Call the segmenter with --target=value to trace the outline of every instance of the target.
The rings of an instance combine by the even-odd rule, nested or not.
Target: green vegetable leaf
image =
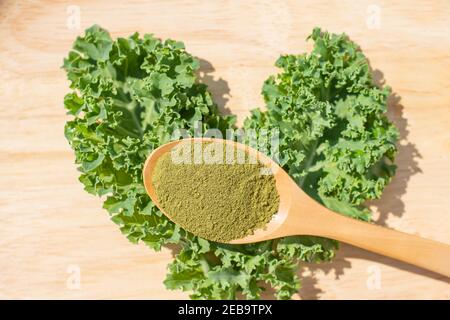
[[[187,233],[167,219],[148,198],[143,185],[142,170],[145,159],[152,150],[169,141],[175,130],[184,129],[193,134],[195,120],[201,120],[205,129],[217,128],[223,132],[234,127],[235,117],[220,115],[205,85],[198,81],[199,61],[186,51],[183,43],[170,40],[162,41],[148,34],[141,37],[136,33],[127,38],[112,39],[106,30],[94,25],[76,40],[63,65],[73,90],[64,98],[64,106],[72,119],[67,121],[64,133],[74,151],[80,172],[80,181],[88,192],[105,198],[104,207],[125,236],[132,242],[143,242],[155,251],[168,244],[176,244],[179,251],[168,268],[169,272],[164,283],[170,289],[189,290],[193,299],[234,299],[242,295],[249,299],[258,299],[267,287],[274,289],[277,299],[289,299],[300,287],[297,271],[299,263],[329,261],[338,247],[337,241],[316,237],[300,236],[246,245],[228,245],[210,242]],[[384,116],[389,89],[374,86],[367,60],[357,46],[344,35],[329,34],[316,28],[310,37],[315,43],[311,54],[281,56],[276,63],[282,72],[267,78],[262,91],[267,111],[254,110],[244,124],[245,129],[278,129],[280,133],[279,162],[308,194],[329,208],[354,218],[368,220],[371,214],[362,206],[366,200],[378,198],[395,172],[394,160],[398,131]]]

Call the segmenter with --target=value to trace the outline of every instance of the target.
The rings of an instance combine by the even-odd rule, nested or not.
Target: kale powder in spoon
[[[252,234],[255,229],[262,228],[267,224],[278,210],[279,204],[279,196],[277,191],[274,177],[266,167],[243,151],[235,149],[234,145],[217,142],[196,142],[189,144],[180,144],[159,159],[154,170],[152,181],[160,206],[172,220],[186,230],[196,235],[213,241],[226,242]]]

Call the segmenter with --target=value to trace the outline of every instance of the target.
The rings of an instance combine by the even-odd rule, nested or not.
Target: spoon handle
[[[450,245],[423,238],[413,235],[349,218],[331,211],[326,210],[318,212],[316,230],[310,230],[317,235],[334,239],[383,255],[421,267],[446,276],[450,278]]]

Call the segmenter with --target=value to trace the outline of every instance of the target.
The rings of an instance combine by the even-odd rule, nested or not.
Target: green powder
[[[156,164],[152,180],[159,203],[162,208],[172,220],[186,230],[203,238],[219,242],[226,242],[252,234],[255,229],[264,227],[278,210],[279,204],[279,198],[273,175],[260,163],[241,150],[236,151],[233,146],[215,142],[198,142],[189,144],[185,143],[177,146],[170,152],[162,156]]]

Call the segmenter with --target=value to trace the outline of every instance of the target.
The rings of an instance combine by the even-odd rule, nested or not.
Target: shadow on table
[[[230,115],[232,114],[230,109],[226,107],[226,105],[230,97],[231,97],[228,82],[221,78],[214,79],[213,73],[215,69],[212,64],[208,61],[204,59],[196,57],[200,62],[200,67],[198,71],[198,75],[200,82],[206,84],[208,87],[209,92],[211,92],[214,101],[217,105],[220,113],[224,115]]]
[[[445,276],[426,270],[380,255],[373,253],[345,244],[341,244],[341,247],[333,261],[329,263],[315,264],[304,264],[302,268],[299,271],[299,275],[302,279],[302,287],[299,293],[302,299],[318,299],[323,292],[318,286],[316,275],[319,271],[326,274],[334,273],[337,287],[339,285],[338,281],[345,271],[347,269],[351,269],[351,262],[347,259],[353,258],[371,261],[378,264],[390,266],[398,269],[444,282],[450,285],[450,279]],[[369,272],[366,276],[370,276]]]

